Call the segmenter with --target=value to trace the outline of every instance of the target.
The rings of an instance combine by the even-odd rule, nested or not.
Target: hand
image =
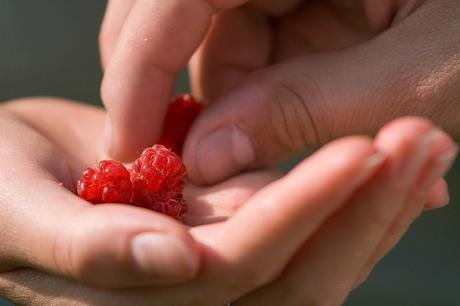
[[[263,188],[250,197],[232,218],[212,224],[193,227],[187,232],[201,253],[201,266],[195,278],[180,284],[157,287],[140,286],[135,288],[108,291],[48,274],[27,269],[3,273],[0,283],[0,293],[19,304],[36,305],[50,304],[59,305],[175,305],[220,305],[232,301],[237,305],[278,305],[281,298],[286,305],[302,305],[308,302],[315,304],[340,304],[354,287],[360,283],[375,264],[399,239],[430,197],[440,188],[445,188],[441,179],[455,155],[455,146],[449,137],[422,120],[411,118],[397,121],[385,128],[374,142],[362,137],[350,137],[331,143],[298,166],[292,173]],[[100,118],[103,114],[86,109],[83,117],[90,119]],[[92,255],[110,259],[96,244]],[[75,138],[72,129],[59,129],[68,137]],[[129,221],[125,214],[111,219],[112,223],[121,220]],[[32,109],[28,122],[39,122]],[[81,129],[81,125],[69,124],[76,131]],[[88,211],[100,209],[90,205]],[[28,232],[36,232],[36,225]],[[78,117],[76,109],[71,114]],[[286,288],[291,289],[286,297]]]
[[[360,133],[373,133],[391,119],[408,114],[417,114],[430,118],[456,137],[460,136],[458,97],[459,93],[459,48],[460,8],[455,0],[408,1],[270,0],[214,0],[138,1],[112,0],[109,4],[101,34],[101,52],[107,66],[102,91],[111,119],[111,152],[116,156],[130,157],[134,151],[158,139],[163,117],[175,77],[193,54],[190,72],[194,93],[206,99],[211,105],[200,118],[189,136],[184,155],[191,177],[198,183],[212,183],[247,169],[270,166],[306,149],[344,135]],[[132,131],[144,131],[148,125],[152,133],[136,133],[139,137],[132,137]]]
[[[50,99],[29,99],[5,105],[0,109],[1,140],[0,163],[2,170],[0,174],[0,238],[2,245],[0,252],[0,271],[12,270],[21,267],[33,268],[67,277],[86,284],[112,288],[120,288],[179,283],[194,277],[199,269],[201,253],[196,241],[189,233],[188,228],[168,217],[146,210],[124,205],[91,205],[75,195],[76,182],[85,166],[96,164],[101,158],[95,149],[102,129],[104,113],[100,110],[72,103]],[[241,176],[210,188],[201,188],[188,184],[184,195],[189,203],[188,221],[190,225],[199,225],[225,219],[255,191],[276,178],[273,172],[266,171]]]

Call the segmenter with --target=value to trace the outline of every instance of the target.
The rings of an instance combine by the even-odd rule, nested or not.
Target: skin
[[[189,62],[193,93],[211,104],[195,125],[188,138],[184,154],[191,178],[198,184],[212,184],[242,171],[269,166],[305,150],[345,135],[372,134],[390,120],[405,115],[420,115],[430,119],[456,137],[460,136],[458,97],[460,93],[457,85],[460,77],[458,61],[460,17],[460,8],[456,0],[251,0],[211,0],[139,1],[110,0],[101,33],[101,53],[106,69],[102,86],[102,96],[109,113],[106,138],[110,155],[130,160],[135,151],[155,142],[160,134],[165,109],[170,97],[176,75]],[[135,133],[131,132],[146,130],[151,133]]]
[[[2,179],[1,241],[9,241],[0,254],[2,272],[0,293],[21,305],[95,305],[217,305],[233,301],[237,305],[277,305],[280,299],[289,305],[320,304],[340,305],[352,289],[363,281],[374,265],[396,243],[425,204],[438,206],[446,201],[446,184],[441,178],[455,156],[455,146],[444,132],[431,133],[432,125],[415,118],[400,120],[384,128],[374,141],[362,138],[348,138],[332,143],[300,165],[293,173],[272,183],[276,175],[269,172],[250,173],[207,188],[189,185],[187,195],[191,208],[190,229],[157,214],[117,205],[90,207],[69,192],[83,167],[104,155],[92,151],[102,132],[102,112],[46,100],[14,103],[1,113],[3,149],[2,169],[6,169]],[[404,114],[421,114],[430,118],[458,137],[456,97],[458,71],[455,38],[458,10],[453,0],[423,1],[362,1],[348,1],[304,1],[136,1],[111,0],[101,35],[103,63],[108,66],[101,93],[109,112],[105,133],[110,155],[127,160],[158,137],[175,76],[190,58],[193,92],[212,104],[196,124],[186,144],[185,159],[192,179],[199,184],[212,184],[243,170],[268,166],[310,147],[347,134],[373,133],[388,120]],[[127,245],[141,232],[165,236],[164,253],[150,252],[150,264],[139,266]],[[224,127],[218,138],[232,140],[230,144],[205,141],[212,133]],[[375,152],[386,156],[382,165],[375,164]],[[176,249],[179,242],[187,251],[187,259]],[[211,291],[204,299],[196,292]],[[435,47],[437,52],[417,52]],[[374,167],[362,163],[372,159]],[[14,170],[22,175],[11,178]],[[178,31],[187,35],[170,35]]]
[[[451,138],[426,120],[415,118],[399,119],[384,127],[374,140],[363,136],[348,137],[332,142],[301,163],[284,178],[272,172],[248,173],[211,187],[188,186],[186,197],[191,208],[188,227],[153,212],[116,204],[91,206],[73,194],[74,182],[83,167],[99,159],[101,155],[94,149],[101,133],[105,114],[100,110],[66,101],[42,98],[9,103],[0,110],[1,167],[0,240],[6,242],[0,252],[0,294],[20,305],[222,305],[231,301],[236,305],[278,305],[281,299],[285,305],[340,305],[352,289],[360,284],[375,265],[398,241],[432,197],[445,194],[445,185],[442,179],[456,155],[457,149]],[[148,254],[151,265],[139,265],[129,245],[141,232],[162,235],[164,244]],[[187,260],[177,248],[179,242],[187,252]]]

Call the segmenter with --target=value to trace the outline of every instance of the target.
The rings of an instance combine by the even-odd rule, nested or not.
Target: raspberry
[[[182,197],[184,183],[183,179],[186,173],[185,167],[181,160],[175,153],[161,145],[154,145],[153,147],[145,149],[139,158],[135,161],[131,170],[131,180],[133,188],[133,204],[142,207],[154,210],[182,221],[186,208],[185,202]]]
[[[183,179],[186,173],[186,169],[179,156],[182,152],[184,142],[191,125],[203,109],[203,105],[199,103],[189,95],[175,97],[170,106],[166,118],[160,144],[144,150],[140,157],[134,163],[130,172],[120,163],[108,160],[100,162],[96,169],[88,168],[83,173],[77,185],[77,192],[80,197],[94,204],[107,203],[126,203],[153,210],[170,216],[183,222],[187,207],[183,195],[184,183]]]
[[[183,95],[174,98],[168,110],[165,120],[162,136],[159,143],[172,150],[177,154],[181,156],[184,143],[189,130],[195,120],[203,109],[203,104],[199,103],[190,95]]]
[[[132,185],[130,179],[130,173],[121,163],[109,160],[101,161],[96,169],[88,168],[84,171],[80,179],[77,184],[77,192],[80,197],[94,204],[107,203],[130,203],[132,198]]]

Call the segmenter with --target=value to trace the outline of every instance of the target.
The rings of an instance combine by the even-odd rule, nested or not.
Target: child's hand
[[[101,35],[101,51],[107,68],[102,89],[103,98],[112,120],[111,147],[113,156],[129,158],[139,149],[155,142],[160,132],[163,115],[177,74],[193,54],[190,73],[194,94],[200,95],[212,104],[193,128],[185,148],[185,161],[194,180],[201,183],[213,183],[240,171],[274,164],[310,147],[350,134],[373,133],[391,119],[409,114],[421,115],[430,118],[456,137],[460,135],[459,82],[460,78],[459,49],[460,7],[457,0],[405,1],[382,0],[378,1],[246,0],[204,0],[140,1],[110,0]],[[152,133],[141,133],[147,126]]]
[[[93,148],[101,127],[103,113],[84,107],[37,101],[28,105],[15,104],[8,106],[45,135],[52,130],[51,142],[8,115],[2,116],[2,187],[9,190],[0,211],[2,241],[7,242],[1,262],[9,259],[10,267],[23,266],[76,278],[78,282],[28,269],[3,273],[0,282],[0,294],[19,303],[30,305],[199,305],[219,305],[233,301],[238,305],[300,305],[307,303],[339,305],[364,278],[382,256],[392,248],[432,196],[444,188],[442,178],[455,156],[455,146],[450,138],[425,121],[414,118],[398,120],[383,129],[375,141],[362,137],[351,137],[333,142],[299,165],[293,172],[254,193],[254,189],[243,193],[224,187],[221,194],[215,193],[198,204],[223,220],[187,229],[161,215],[125,206],[89,206],[61,187],[57,187],[56,177],[71,187],[70,172],[65,161],[78,160],[84,163],[95,163],[84,152]],[[146,230],[155,233],[162,231],[165,244],[142,257],[151,261],[150,270],[133,269],[129,243],[130,233],[142,233]],[[184,269],[187,262],[166,246],[179,241],[186,245],[188,256],[200,258],[194,270],[183,269],[174,275],[174,262]],[[251,188],[260,188],[272,179],[272,175],[256,174]],[[230,203],[244,204],[235,214],[230,204],[214,209],[221,203]],[[61,159],[50,142],[59,143],[65,158]],[[182,283],[157,287],[153,284],[178,281],[182,275]],[[90,284],[115,288],[111,290],[104,290]],[[94,141],[87,139],[88,131],[92,131]],[[162,272],[177,277],[168,279]],[[195,223],[203,223],[202,214]],[[222,183],[239,185],[236,177],[232,183]]]
[[[202,251],[188,231],[187,227],[165,216],[147,210],[125,205],[92,205],[74,195],[77,180],[85,166],[96,164],[101,158],[96,150],[103,123],[104,113],[98,109],[64,101],[49,99],[28,99],[3,106],[0,115],[2,147],[0,162],[2,169],[0,176],[0,240],[2,244],[0,251],[0,272],[21,267],[31,267],[68,277],[87,284],[105,287],[127,287],[177,283],[193,278],[199,269]],[[274,172],[263,171],[235,178],[209,188],[200,188],[189,184],[184,195],[190,205],[189,223],[195,225],[225,220],[256,191],[277,177]]]

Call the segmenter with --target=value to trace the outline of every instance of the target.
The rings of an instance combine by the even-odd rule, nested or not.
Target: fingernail
[[[106,152],[106,154],[110,155],[110,153],[112,146],[112,125],[109,116],[106,116],[104,125],[103,134],[103,138],[104,148]]]
[[[214,183],[239,172],[250,166],[255,160],[255,151],[252,143],[249,137],[239,128],[233,125],[227,125],[216,130],[204,137],[198,144],[197,152],[196,156],[197,160],[197,165],[202,179],[207,183]]]
[[[134,237],[132,241],[132,254],[137,265],[142,271],[158,277],[171,278],[179,277],[182,278],[186,275],[194,275],[198,268],[198,257],[183,243],[176,238],[164,234],[154,233],[143,233]]]
[[[428,190],[436,181],[445,175],[450,168],[454,162],[457,156],[458,152],[458,146],[451,141],[447,136],[444,136],[443,143],[439,145],[443,146],[437,149],[441,151],[437,153],[438,155],[433,162],[426,171],[421,178],[419,182],[419,187],[424,190]]]

